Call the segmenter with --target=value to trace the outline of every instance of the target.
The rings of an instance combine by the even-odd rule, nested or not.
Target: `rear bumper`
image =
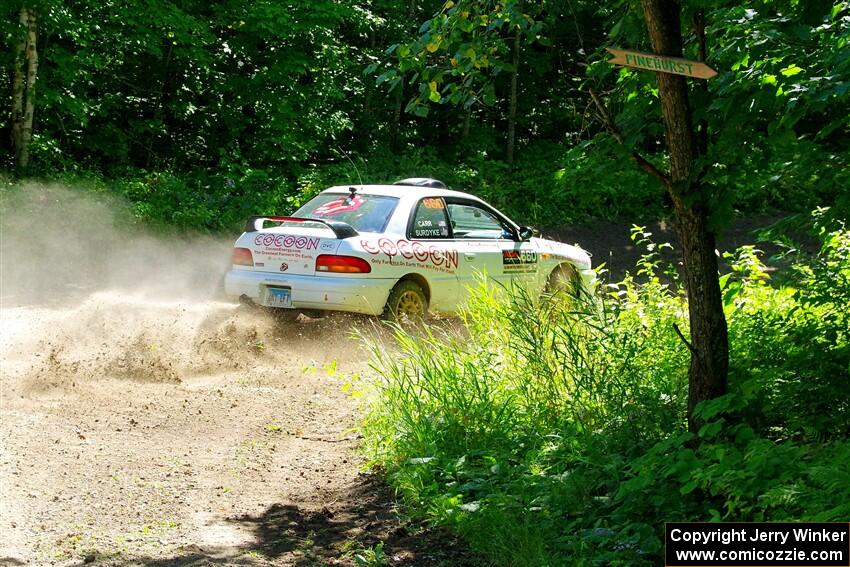
[[[321,276],[289,275],[243,270],[232,270],[225,275],[225,294],[236,298],[246,296],[258,304],[262,304],[267,286],[290,287],[293,308],[340,311],[374,315],[380,315],[384,309],[389,293],[395,282],[391,279],[375,278],[358,278],[342,276]]]

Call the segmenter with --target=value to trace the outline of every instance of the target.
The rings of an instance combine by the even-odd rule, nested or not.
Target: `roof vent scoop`
[[[447,189],[446,184],[442,181],[430,178],[409,178],[397,181],[393,184],[395,185],[412,186],[434,188],[441,189]]]

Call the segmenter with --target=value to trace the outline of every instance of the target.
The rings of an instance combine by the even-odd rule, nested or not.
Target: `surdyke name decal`
[[[451,272],[457,269],[458,263],[458,251],[442,249],[432,244],[427,246],[419,242],[402,239],[394,241],[388,238],[382,238],[378,240],[361,240],[361,245],[366,252],[373,255],[383,254],[387,257],[384,261],[388,264],[397,265],[402,260],[410,260],[406,265],[422,267]]]

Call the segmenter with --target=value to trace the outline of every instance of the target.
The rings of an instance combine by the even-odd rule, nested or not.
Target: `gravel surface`
[[[452,565],[465,561],[441,535],[425,533],[401,520],[387,491],[374,475],[363,471],[354,428],[359,404],[342,389],[352,376],[369,372],[365,357],[350,333],[353,327],[372,323],[336,317],[318,321],[284,322],[228,303],[167,301],[115,292],[96,292],[72,307],[27,305],[2,309],[2,365],[0,398],[0,565],[355,565],[355,557],[381,545],[389,565]]]

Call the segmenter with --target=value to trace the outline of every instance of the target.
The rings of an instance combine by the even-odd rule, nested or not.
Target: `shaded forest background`
[[[177,0],[109,1],[34,0],[4,3],[0,31],[6,45],[0,54],[2,108],[13,109],[15,71],[24,65],[20,50],[28,31],[20,20],[22,6],[37,17],[37,62],[30,164],[17,172],[12,137],[0,135],[0,154],[8,172],[81,183],[128,198],[140,219],[197,230],[235,229],[248,214],[284,212],[328,184],[392,181],[401,176],[434,176],[484,197],[522,221],[551,226],[595,218],[655,219],[665,214],[664,195],[657,182],[630,163],[636,151],[663,169],[662,132],[654,74],[611,67],[604,46],[650,50],[639,10],[628,1],[461,2],[320,0],[305,3]],[[704,180],[718,195],[720,224],[734,211],[807,210],[833,200],[848,186],[848,118],[850,107],[847,2],[782,0],[742,2],[688,2],[683,13],[687,57],[698,58],[700,46],[693,22],[704,21],[707,61],[721,74],[709,82],[691,81],[694,116],[711,140],[710,166]],[[612,123],[606,124],[588,92],[599,93]],[[0,114],[3,131],[13,130],[13,111]],[[609,135],[613,125],[623,143]]]

